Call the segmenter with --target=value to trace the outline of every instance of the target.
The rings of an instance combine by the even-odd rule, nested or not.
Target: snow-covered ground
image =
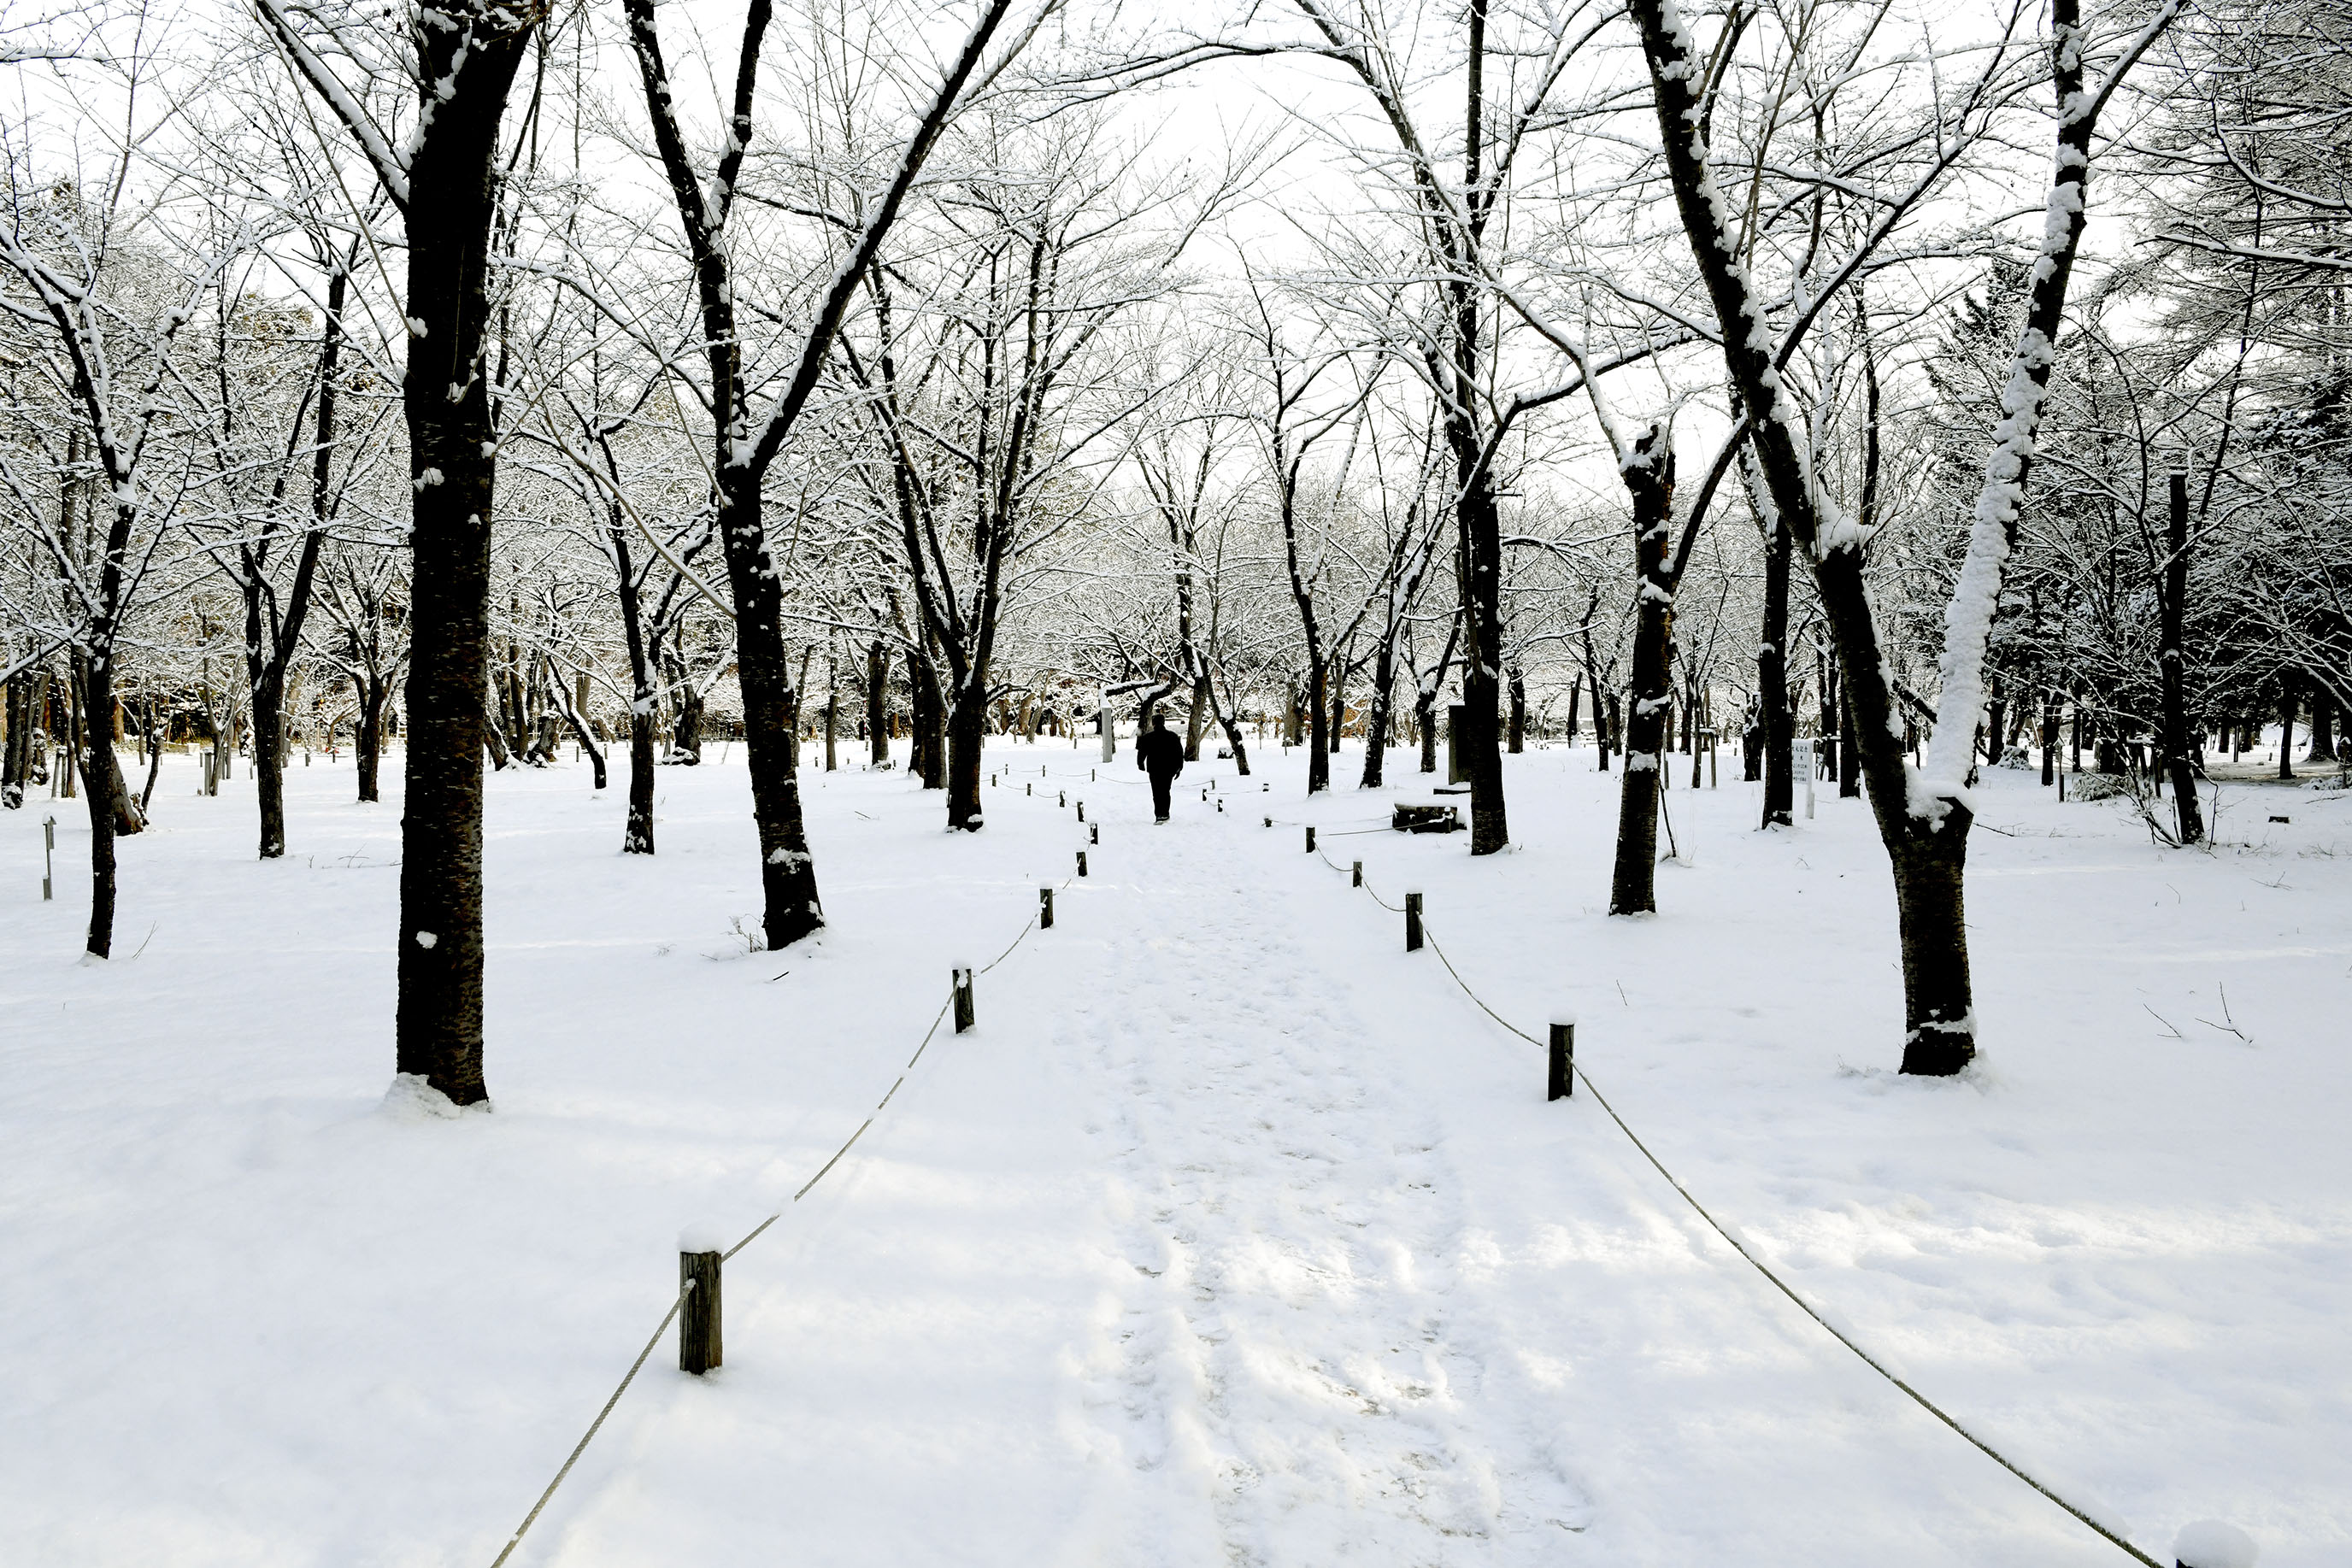
[[[584,766],[489,779],[489,1115],[425,1121],[387,1112],[398,803],[352,804],[349,762],[289,773],[289,858],[257,863],[249,779],[198,798],[186,759],[167,763],[152,831],[125,844],[117,961],[78,963],[87,874],[79,802],[35,800],[0,830],[0,1562],[14,1564],[488,1564],[651,1332],[674,1291],[681,1226],[740,1234],[782,1204],[785,1218],[727,1267],[725,1368],[688,1379],[665,1341],[523,1545],[517,1564],[2108,1564],[2123,1556],[1962,1443],[1825,1335],[1702,1226],[1587,1097],[1546,1105],[1539,1054],[1489,1022],[1389,915],[1300,845],[1307,820],[1391,902],[1421,886],[1436,939],[1490,1004],[1530,1031],[1573,1007],[1581,1064],[1661,1158],[1794,1284],[1967,1424],[2160,1554],[2189,1519],[2233,1520],[2283,1568],[2352,1558],[2351,1197],[2344,1134],[2352,1103],[2352,799],[2231,786],[2213,852],[2158,850],[2118,805],[2059,804],[2026,774],[1994,773],[1971,855],[1969,911],[1985,1059],[1960,1082],[1902,1080],[1891,886],[1863,804],[1827,793],[1794,831],[1755,833],[1755,786],[1675,789],[1656,920],[1604,916],[1615,786],[1580,749],[1510,759],[1513,853],[1473,863],[1464,837],[1338,836],[1387,806],[1349,788],[1302,803],[1299,758],[1188,769],[1164,829],[1132,768],[1054,743],[998,747],[987,832],[955,836],[898,772],[806,776],[829,931],[785,955],[746,951],[757,877],[740,766],[663,770],[659,857],[620,856],[620,788],[593,796]],[[1062,789],[1102,825],[1089,875],[979,987],[977,1031],[940,1037],[849,1156],[798,1206],[787,1202],[890,1087],[944,998],[949,967],[1003,951],[1086,840]],[[60,899],[39,902],[40,816],[58,815]]]

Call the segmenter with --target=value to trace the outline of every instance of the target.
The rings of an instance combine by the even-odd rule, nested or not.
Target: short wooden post
[[[1098,844],[1099,839],[1099,831],[1098,824],[1089,823],[1089,844]]]
[[[1078,850],[1076,853],[1076,874],[1080,879],[1088,876],[1087,855],[1086,851]]]
[[[1405,894],[1404,911],[1405,920],[1405,949],[1409,952],[1420,950],[1423,944],[1423,894],[1419,891],[1408,891]]]
[[[683,1298],[679,1311],[679,1367],[682,1372],[699,1375],[723,1364],[721,1276],[722,1253],[718,1250],[687,1250],[682,1248],[679,1254],[680,1282]]]
[[[1363,863],[1360,859],[1352,862],[1351,886],[1360,887],[1363,885]]]
[[[1034,783],[1024,782],[1024,796],[1034,796]]]
[[[1312,824],[1305,827],[1305,852],[1314,852],[1316,846],[1316,829]]]
[[[1058,793],[1057,800],[1057,806],[1062,809],[1068,809],[1068,798],[1066,790]]]
[[[1038,920],[1040,929],[1049,929],[1055,925],[1054,889],[1048,885],[1039,889],[1040,907]]]
[[[1548,1102],[1572,1096],[1575,1020],[1572,1014],[1564,1012],[1555,1015],[1549,1025],[1549,1053]]]
[[[1270,829],[1273,824],[1270,815],[1264,818],[1264,825]]]
[[[1076,804],[1076,820],[1082,823],[1086,821],[1084,802],[1081,799]]]
[[[951,970],[952,998],[955,1033],[969,1032],[975,1025],[972,972],[969,967],[959,967]]]
[[[1097,781],[1097,770],[1090,767],[1089,773],[1089,778],[1090,781]]]

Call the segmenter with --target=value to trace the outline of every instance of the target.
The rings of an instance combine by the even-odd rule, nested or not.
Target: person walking
[[[1163,715],[1155,714],[1150,730],[1139,738],[1136,750],[1138,768],[1147,771],[1150,779],[1156,823],[1165,823],[1170,819],[1171,785],[1183,768],[1183,747],[1178,736],[1167,729]]]

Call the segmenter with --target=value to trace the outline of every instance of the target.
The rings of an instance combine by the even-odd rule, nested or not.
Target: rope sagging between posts
[[[1732,1228],[1720,1222],[1631,1128],[1579,1064],[1570,1063],[1570,1071],[1630,1143],[1718,1237],[1796,1307],[1871,1369],[1972,1447],[2103,1539],[2147,1568],[2166,1566],[2074,1504],[1970,1430],[1864,1348],[1857,1340],[1828,1319],[1754,1252]],[[1423,916],[1421,936],[1463,993],[1486,1016],[1511,1035],[1548,1051],[1548,1044],[1512,1024],[1477,995],[1445,955]],[[1354,883],[1391,914],[1403,911],[1380,898],[1368,879]],[[1339,865],[1318,849],[1317,853],[1329,868],[1354,875],[1354,867]]]
[[[530,1511],[490,1564],[490,1568],[504,1567],[673,1323],[692,1288],[690,1281],[679,1291],[649,1339]],[[900,1089],[921,1059],[953,1005],[953,997],[941,1004],[913,1054],[871,1112],[804,1185],[797,1189],[786,1205],[768,1216],[720,1256],[722,1264],[747,1248],[811,1191],[845,1157]],[[1038,918],[1034,913],[1007,947],[973,975],[985,975],[1004,962],[1038,926]],[[1056,894],[1068,888],[1075,875],[1055,885]]]

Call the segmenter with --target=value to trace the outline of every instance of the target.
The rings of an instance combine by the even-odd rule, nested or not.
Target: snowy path
[[[1706,1235],[1591,1104],[1544,1105],[1536,1055],[1475,1012],[1428,955],[1405,958],[1393,921],[1277,831],[1191,810],[1154,830],[1123,792],[1097,787],[1095,875],[1062,894],[1060,921],[981,983],[981,1030],[945,1045],[775,1255],[730,1265],[730,1367],[710,1387],[657,1387],[629,1436],[584,1468],[539,1562],[640,1563],[789,1541],[798,1562],[1194,1565],[1759,1563],[2101,1564],[2122,1560],[1881,1385]],[[1054,812],[1044,797],[995,810]]]
[[[1604,916],[1612,779],[1558,751],[1514,758],[1514,852],[1471,862],[1457,840],[1329,834],[1386,802],[1349,789],[1301,802],[1297,758],[1266,759],[1270,796],[1212,765],[1236,808],[1220,817],[1190,790],[1160,830],[1131,777],[1078,787],[1104,836],[1059,915],[981,982],[977,1032],[940,1038],[848,1160],[728,1270],[727,1366],[707,1381],[679,1375],[665,1341],[514,1561],[516,1568],[652,1568],[675,1563],[1155,1568],[1698,1563],[2116,1565],[2125,1560],[1905,1401],[1738,1260],[1585,1098],[1547,1106],[1538,1052],[1484,1018],[1385,913],[1260,813],[1313,818],[1390,897],[1424,884],[1434,934],[1485,998],[1532,1029],[1557,1001],[1580,1009],[1580,1058],[1664,1160],[1796,1284],[1958,1414],[2082,1501],[2118,1503],[2147,1548],[2204,1514],[2245,1523],[2278,1568],[2343,1562],[2352,1384],[2337,1349],[2352,1241],[2341,1142],[2352,800],[2298,800],[2293,826],[2215,856],[2155,852],[2128,820],[1993,780],[2004,827],[1972,853],[1970,913],[1992,1045],[1969,1080],[1926,1085],[1885,1071],[1896,997],[1884,861],[1854,801],[1769,836],[1734,789],[1677,795],[1685,860],[1662,868],[1658,922]],[[243,1568],[486,1568],[661,1313],[683,1223],[744,1232],[830,1156],[904,1065],[956,963],[999,951],[1084,838],[1054,793],[1087,764],[1065,747],[1009,746],[1003,766],[1052,768],[1045,795],[993,790],[987,834],[942,834],[937,805],[893,772],[809,776],[831,927],[789,955],[748,954],[729,924],[757,900],[740,767],[664,771],[658,860],[616,855],[617,806],[574,769],[490,779],[491,1116],[424,1124],[386,1114],[396,804],[352,806],[347,769],[290,779],[294,856],[253,862],[249,784],[202,798],[168,762],[157,826],[125,852],[142,956],[77,965],[75,906],[0,895],[0,1563]],[[37,886],[37,821],[0,820],[0,891]]]

